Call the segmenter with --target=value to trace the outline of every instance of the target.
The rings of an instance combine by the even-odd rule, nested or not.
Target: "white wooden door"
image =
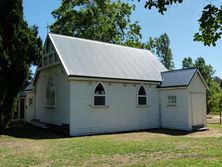
[[[191,102],[192,106],[192,124],[193,126],[197,126],[204,125],[204,119],[205,113],[203,112],[205,112],[204,108],[205,102],[204,94],[198,93],[193,93],[191,94],[192,104]]]

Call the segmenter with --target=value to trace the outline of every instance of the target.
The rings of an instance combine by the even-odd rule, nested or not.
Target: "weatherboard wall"
[[[35,100],[36,104],[35,107],[36,105],[35,119],[40,121],[41,122],[46,123],[57,124],[55,125],[69,124],[70,120],[70,106],[69,101],[70,103],[69,97],[70,99],[69,92],[69,82],[67,76],[64,71],[60,64],[49,68],[43,69],[39,74],[37,79]],[[49,76],[50,75],[52,76],[55,83],[56,91],[56,103],[54,107],[50,107],[46,105],[46,88]]]
[[[159,89],[159,99],[160,107],[161,127],[164,128],[170,129],[187,130],[191,130],[191,127],[189,126],[188,107],[188,94],[189,94],[186,88],[169,88],[167,89]],[[176,96],[176,101],[177,101],[176,105],[169,105],[168,102],[168,96]]]
[[[25,112],[24,117],[26,118],[24,118],[26,122],[31,123],[32,123],[32,122],[34,115],[34,95],[32,91],[28,91],[27,93],[26,91],[26,97],[25,104],[26,102],[25,107]],[[30,107],[29,103],[29,99],[32,98],[33,102],[33,103]]]
[[[158,103],[158,92],[155,85],[144,84],[146,90],[148,101],[148,106],[142,107],[137,107],[137,92],[140,84],[124,83],[120,83],[102,82],[105,88],[106,96],[106,106],[102,107],[97,107],[93,106],[93,93],[97,83],[96,81],[70,81],[70,117],[71,115],[70,124],[70,135],[73,136],[93,134],[104,133],[116,132],[138,130],[154,128],[159,128]]]
[[[202,105],[201,105],[203,117],[203,123],[207,128],[207,124],[206,117],[207,119],[206,96],[206,89],[207,89],[199,74],[197,73],[196,73],[191,82],[188,88],[189,93],[188,100],[189,122],[189,126],[192,127],[193,123],[193,116],[192,112],[196,112],[192,110],[192,94],[199,94],[201,99]]]

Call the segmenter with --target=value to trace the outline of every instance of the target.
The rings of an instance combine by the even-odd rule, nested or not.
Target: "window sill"
[[[172,107],[176,107],[178,105],[174,104],[167,104],[167,106]]]
[[[137,108],[148,108],[150,106],[148,105],[137,105]]]
[[[49,105],[45,105],[45,108],[52,108],[53,109],[57,107],[55,106]]]
[[[89,106],[93,108],[108,108],[110,106],[108,105],[94,105],[90,104]]]

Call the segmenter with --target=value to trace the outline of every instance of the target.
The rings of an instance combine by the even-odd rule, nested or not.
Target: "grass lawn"
[[[222,166],[222,125],[218,124],[209,124],[210,131],[198,132],[188,134],[184,132],[161,130],[155,130],[151,131],[117,134],[70,138],[40,129],[30,127],[24,131],[23,129],[11,129],[4,133],[0,138],[0,166],[6,167],[11,166],[156,166]]]

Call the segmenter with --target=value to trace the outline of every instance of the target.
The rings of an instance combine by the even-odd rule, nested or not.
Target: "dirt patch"
[[[14,139],[12,140],[8,139],[10,140],[0,140],[0,147],[5,148],[9,148],[11,151],[7,154],[4,155],[7,156],[14,156],[25,153],[38,153],[38,156],[44,156],[44,151],[47,150],[48,147],[47,144],[44,143],[31,140],[18,140]]]
[[[207,122],[210,123],[220,123],[220,115],[207,115]]]
[[[204,137],[222,137],[222,129],[211,129],[204,131],[200,132],[196,132],[188,135],[188,137],[201,137],[199,138]]]

